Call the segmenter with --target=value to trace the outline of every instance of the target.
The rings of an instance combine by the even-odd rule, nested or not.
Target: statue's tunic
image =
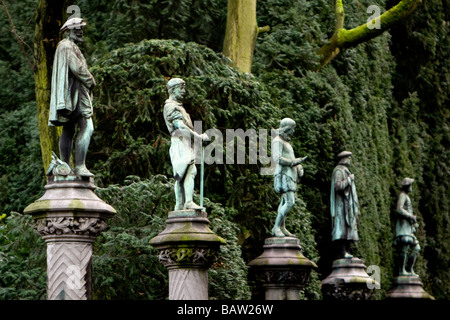
[[[300,164],[292,167],[291,164],[295,157],[293,149],[290,143],[285,140],[280,136],[278,136],[272,140],[272,153],[274,161],[276,165],[274,173],[274,188],[277,193],[283,193],[291,191],[295,192],[300,178],[303,174],[303,168]]]
[[[182,180],[184,177],[189,166],[194,163],[195,156],[194,152],[192,134],[186,129],[178,128],[175,124],[176,121],[182,121],[186,126],[192,130],[194,129],[191,119],[189,115],[184,108],[181,103],[170,99],[166,99],[163,112],[166,125],[171,136],[171,144],[169,152],[171,161],[173,168],[173,175],[176,180]]]
[[[90,73],[85,59],[78,46],[71,39],[64,39],[59,43],[55,53],[52,73],[51,96],[49,116],[49,126],[60,126],[78,117],[80,114],[87,118],[92,117],[92,103],[90,95],[90,89],[95,83],[94,77]]]
[[[396,242],[400,239],[403,238],[402,240],[408,242],[416,243],[417,240],[414,234],[416,231],[414,224],[410,218],[413,214],[412,204],[410,199],[407,193],[403,191],[401,191],[398,197],[397,206],[397,218],[395,230]]]
[[[334,170],[332,176],[330,200],[330,208],[332,220],[332,241],[337,240],[351,240],[355,241],[359,240],[357,227],[359,212],[359,207],[355,183],[348,177],[351,173],[347,167],[343,165],[338,165]]]

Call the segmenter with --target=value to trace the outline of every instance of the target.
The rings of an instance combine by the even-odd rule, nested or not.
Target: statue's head
[[[294,120],[290,118],[285,118],[280,121],[279,134],[282,137],[286,140],[290,140],[290,138],[295,131],[295,128],[296,124]]]
[[[60,31],[61,32],[67,37],[72,40],[76,42],[81,42],[83,41],[82,36],[83,38],[83,30],[82,28],[87,25],[86,24],[83,20],[82,18],[72,18],[67,20],[61,28]]]
[[[339,164],[348,165],[352,164],[351,163],[351,160],[352,152],[348,151],[342,151],[342,152],[337,155],[337,156],[339,160]]]
[[[414,181],[414,179],[407,177],[402,180],[401,185],[402,189],[406,192],[411,192],[412,190],[412,185]]]
[[[185,82],[183,79],[179,78],[173,78],[168,81],[167,85],[167,89],[169,94],[171,98],[177,101],[181,100],[184,98],[185,92]]]

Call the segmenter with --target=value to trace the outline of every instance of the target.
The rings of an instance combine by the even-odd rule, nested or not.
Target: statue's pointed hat
[[[82,18],[71,18],[66,21],[62,27],[61,26],[60,32],[64,32],[65,30],[79,28],[86,26],[86,24]]]

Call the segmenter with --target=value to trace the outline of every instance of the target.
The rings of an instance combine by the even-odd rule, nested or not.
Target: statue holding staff
[[[194,143],[194,139],[199,139],[202,141],[209,141],[207,134],[199,134],[195,132],[190,116],[185,109],[182,104],[185,93],[185,81],[179,78],[173,78],[167,82],[167,89],[170,97],[165,101],[164,110],[163,112],[166,125],[171,136],[170,157],[173,169],[173,173],[175,180],[175,188],[176,204],[174,210],[197,209],[203,210],[204,208],[195,204],[193,200],[194,186],[194,181],[197,171],[195,164]]]

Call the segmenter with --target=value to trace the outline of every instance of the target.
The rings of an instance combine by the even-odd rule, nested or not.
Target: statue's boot
[[[282,231],[280,226],[283,219],[281,215],[279,214],[278,214],[273,228],[272,229],[272,235],[276,237],[285,237],[285,235]]]
[[[74,172],[75,175],[87,177],[91,177],[95,176],[88,170],[84,164],[83,164],[75,167]]]
[[[272,235],[276,237],[285,237],[285,234],[280,230],[282,229],[274,227],[273,229],[272,227]]]
[[[285,218],[283,219],[282,220],[282,221],[280,229],[282,233],[286,236],[291,237],[295,237],[295,235],[291,233],[286,229],[285,224],[286,218]]]
[[[184,205],[184,209],[188,209],[201,210],[205,210],[205,207],[202,207],[198,205],[192,201],[188,202],[187,201]]]

